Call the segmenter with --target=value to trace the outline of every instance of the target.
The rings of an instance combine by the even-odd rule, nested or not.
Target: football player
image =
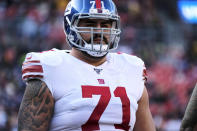
[[[28,53],[22,67],[22,78],[27,84],[23,99],[20,108],[18,117],[18,130],[21,131],[33,130],[44,131],[48,130],[53,131],[65,131],[69,130],[82,131],[88,131],[99,130],[108,131],[123,130],[127,131],[131,130],[138,131],[155,131],[155,127],[153,121],[149,108],[149,103],[147,91],[144,85],[146,74],[144,63],[140,58],[122,53],[108,53],[116,49],[118,45],[120,37],[120,21],[115,4],[112,0],[71,0],[66,9],[64,15],[64,25],[67,41],[72,48],[70,52],[63,50],[54,49],[39,53]]]
[[[190,99],[184,115],[181,125],[180,131],[196,131],[197,129],[197,83],[194,89]]]

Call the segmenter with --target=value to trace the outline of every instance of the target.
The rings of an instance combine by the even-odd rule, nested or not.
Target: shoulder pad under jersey
[[[144,81],[147,81],[147,74],[145,65],[143,60],[140,58],[134,55],[130,55],[125,53],[118,53],[116,54],[120,56],[123,61],[124,59],[124,63],[127,62],[127,64],[134,66],[139,66],[137,67],[141,68],[142,73],[142,77]]]
[[[61,58],[62,51],[56,49],[52,49],[52,50],[40,52],[38,53],[32,52],[27,54],[24,63],[23,61],[22,70],[22,78],[24,81],[28,81],[30,79],[38,79],[42,80],[42,79],[44,76],[44,65],[45,67],[52,66],[54,67],[58,65],[62,62],[62,56]]]

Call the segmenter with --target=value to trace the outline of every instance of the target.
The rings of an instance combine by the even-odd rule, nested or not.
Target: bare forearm
[[[133,131],[156,131],[154,123],[152,117],[149,107],[148,93],[147,92],[146,88],[144,88],[144,91],[142,96],[138,103],[139,107],[138,105],[138,109],[136,113],[136,121]]]
[[[196,87],[194,89],[191,97],[186,110],[185,113],[184,117],[182,121],[181,127],[181,131],[183,131],[187,128],[193,128],[197,123],[197,84]]]
[[[35,80],[28,82],[24,96],[20,108],[18,118],[18,131],[28,131],[26,130],[36,131],[40,130],[42,131],[46,131],[48,130],[51,119],[53,112],[53,110],[54,102],[51,94],[45,83],[38,80]]]

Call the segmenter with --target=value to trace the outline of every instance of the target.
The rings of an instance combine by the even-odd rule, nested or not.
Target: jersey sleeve
[[[142,96],[145,85],[145,83],[147,80],[147,75],[146,68],[144,62],[141,58],[138,57],[133,55],[129,55],[124,53],[122,53],[122,59],[125,61],[123,62],[126,66],[127,64],[127,69],[128,75],[131,79],[132,78],[134,74],[135,78],[135,80],[133,84],[137,87],[136,89],[137,99],[139,100],[141,97]]]
[[[136,65],[138,65],[139,69],[140,75],[139,75],[141,80],[145,83],[147,82],[148,78],[147,71],[144,61],[140,58],[136,56],[133,57],[136,59]]]
[[[139,78],[141,82],[140,87],[142,88],[139,88],[140,93],[138,97],[140,99],[141,98],[145,87],[145,82],[146,84],[148,77],[147,79],[148,75],[147,77],[147,71],[143,60],[142,59],[137,57],[139,65],[139,70],[140,74],[139,72]]]
[[[34,53],[28,53],[26,56],[26,57],[22,65],[22,78],[26,83],[29,80],[33,79],[37,79],[42,80],[44,76],[43,73],[44,73],[43,71],[43,67],[41,63],[41,61],[38,54]]]
[[[66,53],[64,51],[60,51],[56,49],[53,49],[51,50],[40,52],[32,52],[27,54],[25,59],[22,65],[22,78],[24,82],[28,82],[26,81],[34,79],[40,80],[46,83],[46,84],[53,96],[54,92],[54,88],[56,88],[56,85],[54,85],[54,81],[58,75],[54,75],[54,71],[55,73],[57,68],[58,70],[59,65],[61,65],[62,61],[62,54]]]
[[[129,55],[124,53],[123,56],[124,54],[126,61],[130,64],[128,65],[133,65],[137,67],[139,70],[140,75],[139,75],[141,80],[144,80],[142,81],[147,82],[148,77],[146,68],[144,62],[141,58],[138,57],[133,55]]]

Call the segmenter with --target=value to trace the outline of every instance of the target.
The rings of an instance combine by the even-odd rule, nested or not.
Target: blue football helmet
[[[108,52],[117,48],[120,38],[120,18],[117,12],[116,6],[112,0],[71,0],[68,4],[65,11],[64,16],[64,27],[66,35],[67,41],[70,45],[70,46],[86,52],[90,55],[94,57],[101,57],[107,54]],[[112,21],[112,28],[106,28],[86,27],[79,27],[78,25],[81,19],[102,19]],[[82,38],[81,33],[89,33],[91,37],[91,42],[87,42]],[[101,40],[99,43],[94,43],[94,37],[92,37],[96,34],[100,34]],[[102,44],[103,38],[106,35],[110,36],[109,40],[106,44]]]

